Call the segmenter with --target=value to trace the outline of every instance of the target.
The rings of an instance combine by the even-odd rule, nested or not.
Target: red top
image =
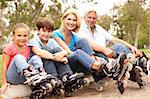
[[[21,52],[17,49],[15,44],[14,43],[10,43],[6,45],[5,46],[3,50],[3,54],[4,53],[10,56],[9,63],[8,61],[7,68],[8,68],[11,62],[16,54],[20,54],[24,56],[26,59],[26,61],[29,57],[30,53],[30,48],[28,47],[26,48],[28,49],[23,52]]]

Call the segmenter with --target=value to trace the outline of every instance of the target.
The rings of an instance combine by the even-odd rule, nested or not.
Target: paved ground
[[[65,99],[150,99],[150,77],[149,79],[146,75],[143,79],[146,81],[146,86],[141,89],[139,88],[137,84],[130,81],[128,82],[128,86],[125,91],[122,95],[120,94],[117,88],[116,82],[114,81],[110,81],[107,86],[106,85],[104,89],[103,92],[97,92],[95,88],[94,89],[92,85],[84,88],[85,89],[79,90],[75,93],[74,94],[72,97],[65,97]],[[20,98],[16,98],[19,99],[30,99],[27,97],[22,97]],[[64,97],[60,97],[59,99],[64,99]],[[48,99],[52,99],[50,98],[45,98]]]
[[[71,97],[65,98],[68,99],[150,99],[150,78],[146,77],[142,78],[145,80],[146,80],[146,86],[141,89],[139,88],[137,84],[130,81],[128,82],[128,86],[123,94],[121,95],[117,89],[117,86],[115,82],[114,81],[110,81],[106,87],[104,88],[103,92],[98,92],[93,88],[92,88],[89,86],[88,88],[84,88],[84,89],[79,91],[74,95]]]

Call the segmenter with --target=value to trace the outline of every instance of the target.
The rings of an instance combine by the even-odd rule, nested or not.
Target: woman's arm
[[[71,53],[72,52],[68,46],[63,40],[58,37],[53,37],[61,47],[69,53]]]

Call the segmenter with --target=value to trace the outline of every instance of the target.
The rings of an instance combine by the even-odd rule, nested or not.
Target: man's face
[[[39,33],[39,37],[42,42],[47,42],[49,39],[51,35],[52,31],[48,30],[45,28],[40,28]]]
[[[96,12],[92,11],[90,12],[86,15],[85,16],[85,23],[89,26],[91,27],[89,28],[93,28],[96,23],[97,17]]]

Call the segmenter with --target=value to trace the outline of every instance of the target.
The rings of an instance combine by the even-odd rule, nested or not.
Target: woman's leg
[[[95,53],[89,44],[89,42],[85,39],[82,38],[81,40],[80,38],[76,45],[76,48],[79,49],[83,50],[85,52],[91,56],[94,54],[95,54]]]

